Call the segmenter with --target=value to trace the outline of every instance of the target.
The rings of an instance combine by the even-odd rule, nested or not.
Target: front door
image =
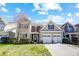
[[[33,40],[34,42],[38,42],[39,38],[39,35],[37,34],[33,34]]]

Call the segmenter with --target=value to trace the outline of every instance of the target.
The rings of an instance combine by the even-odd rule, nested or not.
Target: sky
[[[17,12],[18,13],[22,12],[27,16],[29,17],[27,18],[33,22],[46,22],[51,19],[52,20],[57,23],[60,24],[62,24],[66,22],[70,22],[74,24],[75,24],[79,23],[79,4],[77,3],[3,3],[1,4],[0,2],[0,16],[4,17],[6,21],[11,22],[15,21],[14,18]]]

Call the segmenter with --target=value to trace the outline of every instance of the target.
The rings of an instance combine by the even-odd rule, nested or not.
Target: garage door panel
[[[61,43],[62,41],[61,34],[56,34],[58,35],[53,35],[53,42],[56,43]]]
[[[53,42],[56,43],[61,43],[62,41],[61,37],[53,37]]]
[[[51,37],[43,37],[42,40],[43,38],[43,43],[52,43],[52,41]]]

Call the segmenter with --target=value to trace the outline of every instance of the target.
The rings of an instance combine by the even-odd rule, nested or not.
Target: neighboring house
[[[12,29],[13,28],[11,24],[9,24],[6,22],[3,17],[0,17],[0,44],[2,41],[1,39],[3,37],[15,38],[15,33],[14,32],[12,32]],[[11,29],[9,27],[11,27]],[[14,26],[14,25],[13,25]],[[14,28],[15,28],[15,27]]]
[[[17,23],[16,33],[16,37],[17,39],[21,39],[30,38],[31,28],[31,21],[29,20],[25,17],[20,17],[22,18],[18,20]]]
[[[0,43],[1,41],[1,37],[7,37],[7,35],[8,33],[4,31],[6,23],[5,24],[4,18],[0,17]]]
[[[64,35],[65,38],[69,38],[71,41],[72,37],[77,37],[79,40],[79,24],[73,25],[71,23],[67,22],[63,25],[62,26],[62,27]]]

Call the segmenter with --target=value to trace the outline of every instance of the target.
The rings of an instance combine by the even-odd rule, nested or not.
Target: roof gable
[[[3,18],[1,16],[0,19],[0,24],[4,24],[5,25],[6,24]]]
[[[50,31],[49,28],[48,30],[48,25],[51,24],[54,26],[54,29],[52,30],[51,31],[59,31],[63,30],[55,23],[51,20],[49,20],[49,22],[43,27],[42,28],[40,31]]]
[[[72,23],[67,22],[66,23],[62,25],[62,29],[63,28],[68,24],[74,27],[74,25],[70,24]]]
[[[64,32],[71,33],[69,32],[74,32],[75,30],[74,25],[70,24],[72,23],[67,22],[63,25],[62,26],[62,27],[64,31]]]

